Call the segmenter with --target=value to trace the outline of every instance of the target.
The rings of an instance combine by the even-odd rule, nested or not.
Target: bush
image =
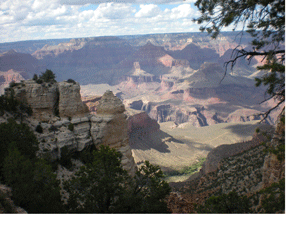
[[[283,212],[285,209],[285,179],[281,179],[278,183],[273,183],[271,186],[260,191],[260,195],[261,193],[263,195],[261,203],[262,203],[262,207],[261,207],[265,213],[274,213]]]
[[[60,158],[59,163],[60,164],[68,169],[71,169],[72,165],[72,161],[71,160],[72,155],[71,153],[65,145],[61,150]]]
[[[17,82],[16,84],[15,81],[11,81],[9,84],[10,89],[11,88],[17,86]]]
[[[74,79],[69,79],[68,78],[67,83],[71,83],[76,84],[76,81],[72,80]]]
[[[35,158],[31,161],[26,155],[22,155],[18,150],[16,143],[14,142],[8,147],[8,155],[5,157],[3,165],[3,174],[5,183],[12,188],[12,194],[14,203],[23,208],[30,213],[54,213],[63,212],[63,207],[60,194],[59,183],[55,175],[52,171],[51,166],[47,164],[44,160]]]
[[[33,80],[37,81],[38,80],[38,76],[39,75],[35,74],[34,73]]]
[[[246,213],[250,213],[251,212],[250,207],[250,203],[249,199],[245,196],[240,196],[234,191],[232,191],[227,194],[223,194],[219,196],[212,196],[206,200],[205,204],[203,205],[199,205],[196,209],[198,213]]]
[[[63,183],[66,190],[70,195],[67,204],[68,212],[73,213],[163,213],[167,212],[167,205],[165,201],[166,196],[170,193],[170,188],[168,184],[162,180],[163,174],[159,167],[151,165],[147,160],[144,166],[140,168],[134,178],[130,177],[121,165],[121,153],[106,146],[101,146],[99,150],[93,152],[93,157],[92,161],[81,168],[72,179]]]
[[[41,84],[43,83],[43,80],[39,78],[39,79],[36,80],[36,83]]]
[[[41,74],[40,79],[46,82],[52,82],[50,81],[54,82],[52,81],[56,82],[55,77],[56,79],[56,75],[50,70],[48,69],[47,68],[45,72]]]
[[[43,129],[41,125],[39,124],[38,124],[35,129],[35,131],[39,133],[43,133]]]
[[[15,142],[18,147],[18,151],[22,154],[26,155],[29,159],[31,159],[35,158],[36,153],[38,150],[38,142],[34,134],[31,130],[29,126],[26,124],[20,124],[16,123],[16,121],[12,119],[9,119],[7,123],[1,123],[0,126],[0,175],[2,169],[3,163],[4,158],[8,155],[8,149],[9,145],[13,142]]]
[[[50,125],[52,126],[48,129],[49,131],[50,132],[55,132],[59,130],[53,125]]]
[[[74,125],[75,124],[71,123],[68,125],[68,129],[71,131],[75,130],[74,129]]]

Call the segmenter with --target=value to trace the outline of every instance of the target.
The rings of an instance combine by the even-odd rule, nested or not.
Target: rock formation
[[[64,82],[60,82],[59,84],[58,82],[59,100],[59,114],[61,117],[65,117],[80,116],[85,114],[89,112],[88,108],[87,107],[81,100],[80,89],[80,85],[77,83]]]
[[[134,174],[136,169],[129,144],[126,115],[124,114],[125,108],[120,99],[113,95],[112,91],[107,91],[102,97],[99,102],[96,115],[90,114],[86,105],[82,102],[80,94],[80,87],[78,83],[71,82],[45,83],[39,84],[32,80],[28,80],[9,89],[6,94],[13,90],[17,99],[27,103],[33,109],[33,117],[24,119],[34,131],[38,125],[42,128],[42,132],[35,132],[39,142],[40,151],[38,152],[39,156],[49,159],[51,161],[59,160],[66,155],[70,156],[79,152],[90,150],[94,145],[97,149],[101,145],[107,145],[118,150],[123,154],[122,163],[124,168],[132,175]]]
[[[88,109],[86,105],[81,101],[80,91],[80,87],[78,83],[67,82],[63,82],[57,83],[53,81],[53,82],[42,83],[40,84],[33,80],[27,80],[12,88],[14,93],[15,97],[22,102],[26,102],[32,109],[34,118],[40,121],[48,121],[52,119],[56,116],[67,117],[80,116],[88,113]],[[9,90],[6,94],[8,94]]]

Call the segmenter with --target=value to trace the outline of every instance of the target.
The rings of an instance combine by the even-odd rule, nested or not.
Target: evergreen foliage
[[[43,129],[41,125],[39,124],[38,124],[35,130],[35,131],[39,133],[43,133]]]
[[[250,213],[250,203],[249,199],[245,196],[240,196],[234,191],[232,191],[227,194],[223,194],[219,196],[212,196],[207,200],[206,201],[204,205],[199,205],[196,209],[198,213]]]
[[[2,116],[3,115],[5,111],[12,113],[13,113],[17,116],[21,117],[22,120],[22,118],[24,113],[25,113],[30,116],[31,116],[33,112],[30,106],[29,106],[23,102],[18,101],[15,97],[15,93],[13,89],[14,88],[8,88],[9,91],[7,95],[1,95],[0,98],[0,116]],[[15,84],[18,85],[20,84]]]
[[[21,154],[15,142],[12,142],[8,148],[8,154],[3,163],[3,172],[4,182],[12,188],[13,194],[13,199],[15,204],[23,208],[30,213],[54,213],[63,212],[63,206],[61,200],[59,185],[56,175],[52,172],[51,167],[44,160],[35,158],[34,160],[30,159],[24,155]]]
[[[71,122],[68,126],[68,128],[70,131],[74,131],[74,124],[72,123]]]
[[[125,195],[126,189],[125,185],[129,177],[126,171],[121,167],[121,154],[113,149],[108,148],[110,147],[101,146],[100,150],[93,153],[94,158],[93,162],[87,164],[80,169],[72,179],[64,184],[65,188],[69,194],[68,205],[69,212],[80,213],[115,213],[120,211],[119,207]]]
[[[159,166],[151,165],[149,161],[145,161],[145,165],[142,166],[137,172],[134,180],[136,185],[132,196],[133,200],[137,203],[134,212],[143,213],[167,213],[168,211],[167,206],[164,200],[166,196],[170,193],[171,189],[168,183],[163,180],[164,175]]]
[[[273,183],[271,186],[260,191],[259,193],[263,195],[262,200],[262,205],[261,207],[265,213],[274,213],[283,212],[285,209],[285,179],[281,179],[278,183]]]
[[[48,69],[47,68],[45,72],[41,74],[40,79],[41,79],[46,82],[55,81],[56,83],[55,77],[56,79],[56,75],[50,70]]]
[[[64,183],[65,188],[69,194],[69,197],[67,206],[68,212],[77,213],[167,213],[167,206],[164,198],[170,193],[170,188],[168,184],[162,180],[163,174],[159,167],[151,165],[148,161],[143,167],[139,169],[135,177],[132,179],[122,167],[121,162],[121,153],[106,146],[101,146],[99,151],[93,151],[93,158],[92,162],[87,164],[81,168],[71,180]]]
[[[45,82],[47,83],[50,82],[58,82],[55,80],[56,76],[53,72],[52,70],[46,69],[46,71],[40,74],[42,75],[38,76],[36,75],[38,74],[34,74],[33,79],[34,81],[35,79],[36,83],[41,84]]]
[[[35,158],[35,155],[38,149],[38,142],[35,136],[31,130],[30,129],[28,125],[24,124],[19,124],[14,120],[9,118],[8,123],[1,123],[0,126],[0,177],[2,177],[2,174],[3,162],[7,155],[8,157],[8,148],[10,144],[14,142],[19,152],[23,155],[27,157],[25,158],[31,159]]]

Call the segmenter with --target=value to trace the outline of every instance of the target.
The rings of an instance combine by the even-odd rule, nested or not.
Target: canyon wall
[[[34,130],[39,142],[40,151],[38,152],[39,156],[49,159],[51,161],[60,160],[65,155],[70,155],[77,154],[83,151],[89,151],[94,145],[97,149],[102,145],[107,145],[114,148],[122,153],[122,166],[133,176],[136,169],[129,143],[129,139],[127,131],[127,123],[124,106],[121,101],[108,90],[99,101],[96,115],[90,114],[87,107],[81,100],[79,83],[73,82],[45,83],[39,84],[32,80],[28,80],[7,90],[6,94],[10,94],[13,90],[17,99],[26,103],[32,108],[33,116],[23,120]],[[42,128],[38,130],[38,126]]]

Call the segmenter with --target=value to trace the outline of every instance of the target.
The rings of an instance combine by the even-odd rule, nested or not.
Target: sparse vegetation
[[[43,133],[43,129],[41,125],[39,124],[38,124],[35,129],[35,131],[39,133]]]
[[[74,131],[74,124],[72,123],[71,122],[68,126],[68,128],[70,131]]]
[[[240,196],[234,191],[232,191],[227,194],[223,194],[219,196],[212,196],[206,200],[205,204],[203,205],[199,205],[196,209],[198,213],[222,213],[220,214],[227,213],[249,213],[251,212],[250,207],[250,203],[249,199],[245,196]]]
[[[76,81],[72,79],[69,79],[68,78],[67,83],[71,83],[76,84]]]
[[[173,170],[169,172],[165,172],[165,176],[168,177],[173,176],[190,175],[195,172],[199,171],[201,167],[202,167],[204,162],[206,159],[207,158],[202,158],[197,161],[200,161],[196,163],[191,165],[192,166],[187,166],[180,170]]]
[[[58,82],[55,80],[56,76],[51,70],[47,69],[46,70],[46,71],[40,74],[42,75],[38,76],[37,74],[34,74],[33,79],[34,80],[39,84],[43,84],[44,82],[47,83],[52,82],[50,83]]]

